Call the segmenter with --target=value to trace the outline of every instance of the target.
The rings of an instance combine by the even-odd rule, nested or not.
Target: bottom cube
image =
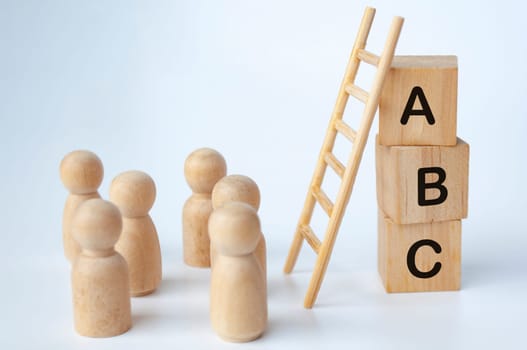
[[[413,292],[459,290],[461,275],[461,220],[414,224],[396,224],[379,209],[378,226],[378,267],[386,292]]]

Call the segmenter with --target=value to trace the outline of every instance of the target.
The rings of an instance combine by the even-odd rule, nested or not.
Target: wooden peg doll
[[[183,236],[184,262],[188,265],[198,267],[210,267],[210,241],[208,231],[208,221],[211,211],[212,213],[211,193],[216,182],[226,175],[226,162],[222,155],[218,152],[209,148],[201,148],[191,153],[186,159],[184,169],[186,181],[191,188],[193,193],[189,199],[184,204],[182,219],[183,225]]]
[[[249,177],[242,175],[229,175],[224,177],[216,183],[212,192],[212,203],[213,209],[217,209],[226,203],[232,201],[237,201],[245,203],[251,206],[257,211],[258,211],[260,204],[260,192],[256,183]],[[255,251],[255,254],[264,271],[264,275],[266,275],[266,243],[262,232],[261,236]],[[211,267],[213,265],[216,254],[215,247],[211,243]]]
[[[267,321],[267,296],[265,276],[260,264],[253,253],[261,236],[260,223],[256,211],[249,205],[239,202],[230,202],[213,211],[209,220],[209,230],[211,239],[218,252],[211,275],[210,315],[213,329],[224,340],[234,342],[248,342],[261,336],[266,329]]]
[[[115,248],[127,260],[130,277],[130,291],[132,296],[143,296],[151,293],[156,290],[162,280],[162,264],[160,246],[157,232],[149,212],[154,203],[156,195],[155,183],[149,175],[140,171],[127,171],[116,176],[113,180],[110,187],[110,200],[118,206],[122,215],[123,229]]]
[[[96,198],[100,198],[98,190],[103,178],[103,164],[96,154],[85,150],[79,150],[68,153],[62,160],[60,166],[60,173],[61,181],[70,193],[64,206],[62,227],[63,233],[64,254],[70,262],[74,261],[80,251],[79,245],[73,238],[71,234],[71,221],[76,210],[80,204],[89,199]]]
[[[75,328],[79,334],[91,337],[109,337],[118,335],[127,331],[131,326],[131,309],[129,287],[129,275],[126,260],[114,250],[114,246],[119,238],[122,226],[121,215],[118,208],[110,202],[99,199],[90,199],[81,204],[76,212],[72,221],[72,234],[81,247],[81,251],[73,265],[71,274],[72,278],[73,303]]]

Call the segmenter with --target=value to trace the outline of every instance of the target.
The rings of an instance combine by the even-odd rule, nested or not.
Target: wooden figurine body
[[[210,267],[210,241],[208,231],[208,220],[212,210],[211,197],[211,193],[216,182],[226,175],[226,163],[222,155],[218,152],[212,149],[206,148],[202,148],[191,153],[186,159],[184,170],[186,180],[193,192],[192,196],[185,202],[182,215],[183,233],[184,262],[188,265],[198,267]]]
[[[111,203],[100,199],[91,199],[80,205],[74,216],[72,223],[72,233],[82,249],[72,268],[72,284],[75,328],[79,334],[91,337],[110,337],[126,332],[131,326],[131,310],[129,288],[129,280],[127,264],[124,258],[114,250],[114,245],[118,240],[122,226],[121,215],[117,207]]]
[[[216,183],[212,192],[212,206],[214,210],[222,206],[227,202],[236,201],[248,204],[257,211],[258,211],[260,204],[260,192],[256,183],[249,177],[241,175],[230,175],[224,177]],[[265,277],[267,272],[266,263],[266,242],[263,233],[261,232],[259,241],[254,253],[261,266]],[[211,266],[213,266],[217,253],[217,252],[213,244],[211,244]]]
[[[127,171],[114,178],[110,187],[110,200],[119,207],[123,220],[123,229],[119,240],[116,245],[116,250],[127,260],[130,277],[130,292],[132,296],[141,296],[149,294],[156,290],[162,280],[162,264],[160,246],[157,232],[149,212],[155,200],[156,192],[155,183],[149,175],[140,171]]]
[[[245,342],[253,340],[261,336],[267,327],[267,296],[265,276],[260,264],[255,257],[254,252],[261,235],[259,219],[254,208],[244,203],[238,202],[229,202],[214,211],[209,220],[209,230],[212,241],[218,252],[211,275],[210,315],[213,329],[223,340],[235,342]]]
[[[64,254],[70,262],[73,262],[80,252],[80,246],[73,238],[71,234],[71,222],[75,212],[81,203],[89,199],[96,198],[101,198],[97,190],[103,180],[103,166],[101,160],[93,153],[89,151],[79,150],[68,153],[62,160],[60,166],[60,172],[61,180],[70,193],[64,206],[62,227],[63,233]]]

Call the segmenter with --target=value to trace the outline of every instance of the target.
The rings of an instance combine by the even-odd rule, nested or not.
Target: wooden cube
[[[376,151],[377,197],[379,207],[397,224],[425,223],[439,221],[457,220],[467,217],[469,145],[459,138],[456,146],[381,146],[377,137]]]
[[[456,144],[457,101],[458,68],[456,56],[395,56],[389,73],[386,78],[379,106],[379,137],[381,145],[448,145],[452,146]]]
[[[402,225],[396,224],[379,209],[378,230],[378,267],[386,292],[411,292],[459,290],[461,277],[461,220],[418,224]]]

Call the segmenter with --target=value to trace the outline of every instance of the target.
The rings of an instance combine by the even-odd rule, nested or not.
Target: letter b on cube
[[[380,209],[396,224],[406,224],[425,223],[441,221],[458,220],[467,217],[468,177],[469,145],[458,137],[456,146],[382,146],[377,138],[376,151],[377,183],[377,198]]]

